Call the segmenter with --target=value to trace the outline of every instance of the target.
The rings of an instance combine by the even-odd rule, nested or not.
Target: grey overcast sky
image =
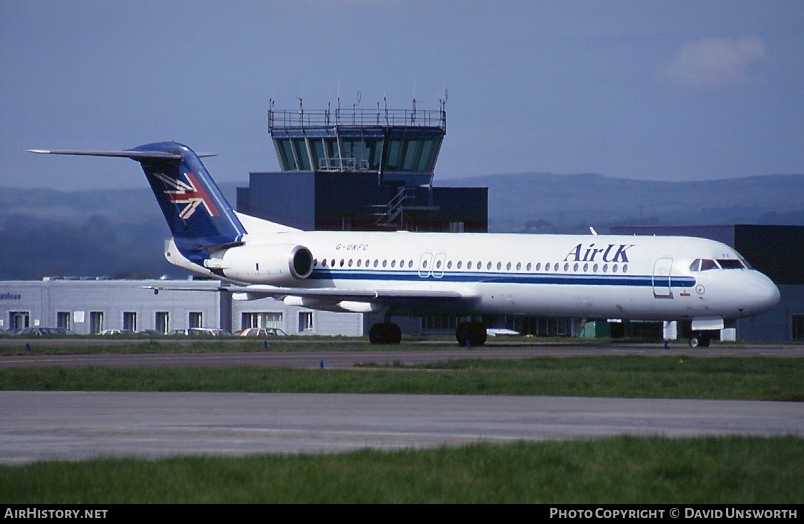
[[[145,187],[139,166],[128,160],[69,157],[44,157],[23,152],[27,148],[123,149],[154,141],[176,140],[198,150],[218,153],[205,164],[218,182],[247,182],[248,172],[279,169],[267,129],[267,108],[272,97],[278,109],[295,109],[301,96],[306,110],[320,109],[338,102],[347,107],[373,108],[385,98],[390,108],[409,109],[415,97],[418,108],[435,109],[447,90],[447,134],[436,169],[436,181],[454,177],[521,172],[596,173],[618,178],[678,181],[804,172],[804,3],[800,0],[453,0],[0,0],[0,186],[56,188]]]

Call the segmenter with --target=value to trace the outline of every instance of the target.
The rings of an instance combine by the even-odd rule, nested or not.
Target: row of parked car
[[[25,336],[59,336],[75,334],[65,328],[39,327],[29,327],[25,328],[4,330],[0,330],[0,335]]]
[[[248,328],[231,333],[227,330],[215,328],[191,328],[172,330],[165,334],[156,330],[135,331],[113,329],[100,331],[97,335],[155,335],[178,336],[232,336],[257,337],[280,336],[287,335],[282,329],[276,328]],[[23,336],[60,336],[71,335],[76,334],[64,328],[38,327],[29,327],[20,329],[11,329],[4,331],[0,330],[0,335]]]

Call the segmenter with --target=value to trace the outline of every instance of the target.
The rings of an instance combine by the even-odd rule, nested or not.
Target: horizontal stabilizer
[[[55,150],[29,149],[28,151],[32,153],[43,154],[70,155],[108,157],[119,157],[128,158],[139,161],[151,159],[166,160],[181,160],[182,156],[179,154],[160,151],[146,151],[124,150],[109,151],[95,150]]]
[[[116,157],[129,158],[137,161],[152,160],[181,160],[182,156],[181,154],[162,151],[132,150],[56,150],[34,149],[27,149],[28,152],[40,154],[69,155],[107,157]],[[200,158],[215,156],[215,153],[195,153]]]

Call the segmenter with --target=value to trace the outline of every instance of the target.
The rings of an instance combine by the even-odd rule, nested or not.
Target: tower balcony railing
[[[269,130],[282,129],[328,128],[341,126],[354,127],[430,127],[446,130],[446,113],[443,102],[439,110],[416,109],[414,100],[414,107],[410,109],[396,109],[380,108],[372,109],[344,108],[317,110],[306,110],[301,107],[295,110],[274,109],[272,103],[268,110]]]
[[[320,171],[335,171],[352,172],[359,171],[364,172],[369,171],[369,161],[364,159],[346,158],[338,157],[334,158],[322,157],[318,162]]]

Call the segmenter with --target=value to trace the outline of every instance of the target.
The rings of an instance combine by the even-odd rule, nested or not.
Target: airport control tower
[[[300,98],[298,109],[277,110],[272,99],[268,112],[268,127],[282,172],[251,172],[248,188],[238,188],[237,207],[238,211],[306,230],[383,230],[487,232],[488,210],[487,188],[433,187],[435,166],[446,131],[445,101],[440,101],[438,110],[417,109],[415,98],[411,109],[391,109],[377,105],[376,109],[341,108],[306,111]]]

